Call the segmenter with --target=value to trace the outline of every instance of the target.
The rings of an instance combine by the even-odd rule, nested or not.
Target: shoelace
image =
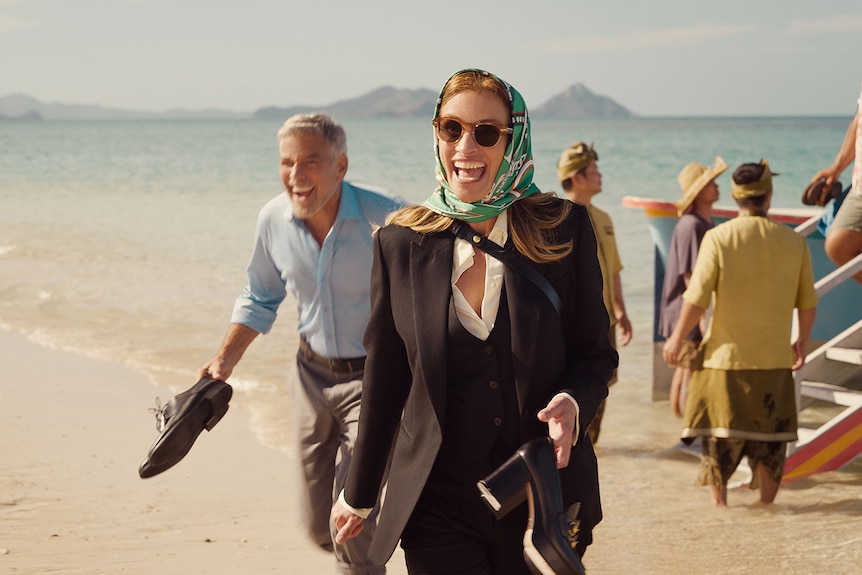
[[[159,433],[165,430],[166,422],[166,416],[165,411],[168,404],[162,404],[158,395],[155,400],[156,406],[148,409],[148,412],[152,414],[156,417],[156,428]]]

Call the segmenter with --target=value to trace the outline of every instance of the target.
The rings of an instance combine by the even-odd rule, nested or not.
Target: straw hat
[[[691,162],[682,169],[677,178],[679,184],[682,191],[682,195],[679,201],[675,203],[678,211],[678,215],[682,216],[688,209],[702,190],[729,167],[720,156],[716,156],[715,165],[711,168],[697,162]]]

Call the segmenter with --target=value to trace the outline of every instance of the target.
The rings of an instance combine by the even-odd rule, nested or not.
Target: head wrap
[[[434,193],[424,202],[424,206],[439,214],[468,222],[481,222],[495,217],[507,209],[512,203],[521,198],[539,192],[538,187],[532,183],[534,164],[531,150],[530,123],[526,105],[521,95],[510,85],[496,76],[486,71],[477,69],[465,69],[455,73],[452,77],[465,72],[477,72],[493,78],[504,86],[509,95],[512,112],[511,121],[513,132],[507,146],[503,160],[489,193],[484,197],[472,203],[464,202],[457,198],[447,181],[440,155],[438,140],[435,132],[434,147],[436,162],[435,175],[439,185]],[[434,119],[439,116],[443,93],[442,89],[435,108]]]
[[[767,162],[761,158],[760,164],[765,168],[759,180],[745,184],[738,184],[732,180],[732,187],[731,194],[734,199],[745,199],[762,196],[768,193],[772,188],[772,177],[780,174],[771,172]]]
[[[557,166],[558,180],[563,183],[572,176],[588,166],[591,161],[598,161],[599,157],[592,144],[588,146],[583,141],[578,141],[573,144],[563,151],[558,161]]]

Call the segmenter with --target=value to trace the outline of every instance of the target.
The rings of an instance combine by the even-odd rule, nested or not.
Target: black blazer
[[[388,561],[426,481],[440,446],[446,403],[447,322],[451,288],[454,236],[449,232],[422,234],[391,224],[379,230],[374,241],[374,258],[371,276],[371,315],[364,341],[367,353],[358,437],[345,488],[345,501],[357,508],[372,508],[377,501],[390,453],[392,457],[385,497],[368,557],[378,565]],[[565,505],[581,502],[580,519],[583,539],[591,540],[591,529],[601,518],[596,457],[585,431],[608,392],[607,384],[619,359],[608,338],[609,321],[602,297],[602,279],[597,256],[597,244],[587,212],[582,206],[573,205],[569,218],[557,230],[560,238],[574,240],[573,254],[558,262],[533,265],[550,281],[563,302],[558,315],[544,293],[521,274],[507,266],[504,275],[511,326],[514,375],[520,411],[522,441],[548,435],[548,427],[535,417],[559,391],[569,392],[580,405],[580,433],[568,467],[560,472]]]

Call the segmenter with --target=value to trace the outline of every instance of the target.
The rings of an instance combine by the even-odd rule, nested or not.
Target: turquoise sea
[[[243,285],[257,210],[280,190],[275,123],[255,120],[184,121],[144,121],[0,123],[0,327],[24,333],[39,343],[121,362],[148,373],[156,384],[178,391],[194,383],[194,372],[216,351],[227,328],[233,301]],[[778,173],[774,206],[799,208],[801,193],[816,170],[832,162],[850,118],[701,118],[533,121],[533,145],[537,184],[545,191],[559,191],[554,164],[561,150],[578,139],[596,143],[605,191],[594,201],[614,218],[623,265],[623,290],[634,328],[634,341],[621,352],[620,384],[644,390],[640,398],[649,401],[652,369],[653,245],[642,210],[621,207],[621,198],[628,195],[676,200],[679,194],[675,175],[691,159],[711,165],[717,153],[732,166],[765,158]],[[378,186],[413,202],[421,202],[434,188],[431,121],[412,119],[346,120],[350,162],[348,180]],[[283,386],[295,352],[295,305],[286,301],[274,331],[254,343],[231,380],[262,442],[286,449],[284,414],[290,412]],[[718,179],[724,205],[729,205],[729,170]],[[142,405],[142,421],[149,417]]]

